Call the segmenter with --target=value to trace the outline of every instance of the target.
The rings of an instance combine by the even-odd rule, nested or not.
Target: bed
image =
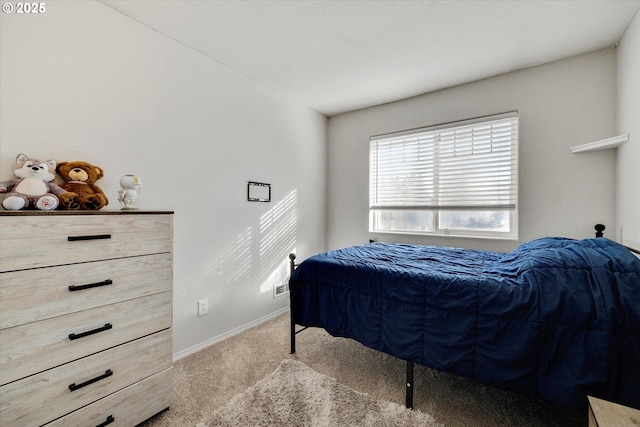
[[[640,259],[627,248],[607,238],[576,240],[557,237],[547,237],[524,243],[510,253],[407,244],[373,243],[346,248],[315,255],[296,265],[295,256],[291,256],[290,298],[291,304],[291,353],[295,352],[295,335],[308,327],[321,327],[333,336],[351,338],[369,347],[407,361],[407,407],[413,407],[413,363],[472,379],[487,385],[541,399],[575,409],[583,409],[587,404],[586,396],[591,395],[635,407],[640,405]]]

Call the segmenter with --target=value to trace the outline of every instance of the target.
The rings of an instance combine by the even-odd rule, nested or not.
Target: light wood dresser
[[[134,426],[170,406],[172,394],[172,257],[173,213],[169,211],[0,211],[0,426]]]
[[[640,410],[607,401],[590,396],[588,396],[589,410],[589,427],[627,427],[640,426]]]

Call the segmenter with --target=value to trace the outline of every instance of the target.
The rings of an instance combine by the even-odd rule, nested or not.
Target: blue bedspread
[[[605,238],[578,240],[562,238],[543,238],[523,244],[509,254],[484,251],[417,245],[374,243],[319,254],[304,261],[291,276],[291,297],[294,320],[297,324],[325,328],[331,335],[352,338],[371,348],[439,370],[467,377],[492,386],[548,400],[564,406],[584,408],[588,394],[640,408],[640,260],[622,246]]]

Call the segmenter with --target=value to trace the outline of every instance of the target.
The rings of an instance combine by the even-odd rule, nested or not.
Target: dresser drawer
[[[47,427],[96,426],[109,422],[109,427],[130,427],[138,424],[170,406],[172,391],[172,367],[165,370],[83,408],[82,408],[47,425]]]
[[[0,388],[0,419],[5,427],[12,426],[28,427],[37,426],[58,418],[148,377],[171,366],[172,353],[171,330],[166,330],[108,350],[8,384]]]
[[[117,258],[167,252],[172,251],[172,215],[99,215],[11,216],[3,217],[0,229],[0,239],[2,243],[0,250],[0,268],[2,272],[32,268]]]
[[[109,348],[170,327],[172,322],[171,305],[171,291],[78,312],[46,320],[0,330],[0,383],[5,384],[18,379]]]
[[[172,286],[172,255],[168,253],[153,255],[53,267],[44,269],[19,270],[0,274],[0,329],[2,329],[113,303],[171,290]]]

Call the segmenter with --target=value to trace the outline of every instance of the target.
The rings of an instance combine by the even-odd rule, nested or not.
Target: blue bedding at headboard
[[[483,383],[576,408],[584,408],[588,394],[640,407],[640,260],[622,246],[605,238],[578,240],[562,238],[543,238],[523,244],[509,254],[484,251],[417,245],[375,243],[328,252],[308,258],[291,274],[292,317],[297,324],[325,328],[331,335],[352,338],[371,348],[439,370],[467,377]]]

